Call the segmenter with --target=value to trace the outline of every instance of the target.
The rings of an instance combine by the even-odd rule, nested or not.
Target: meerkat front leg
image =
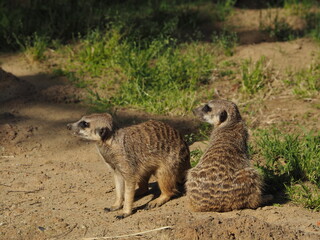
[[[114,172],[114,178],[116,195],[116,199],[113,205],[109,208],[105,208],[105,210],[106,212],[113,211],[120,209],[123,205],[124,195],[124,180],[121,174],[116,170]]]
[[[132,181],[125,181],[124,205],[123,208],[123,215],[120,215],[116,217],[118,219],[122,219],[132,214],[132,210],[134,199],[135,192],[136,182],[131,180]]]

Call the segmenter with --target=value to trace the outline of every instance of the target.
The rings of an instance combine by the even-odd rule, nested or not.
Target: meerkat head
[[[203,121],[207,122],[211,124],[215,127],[227,125],[228,123],[232,123],[237,122],[242,120],[240,113],[237,106],[233,102],[225,100],[212,100],[207,103],[193,110],[193,113]]]
[[[111,136],[113,132],[114,128],[112,117],[110,114],[106,113],[101,113],[103,114],[94,114],[86,116],[84,116],[78,121],[74,123],[67,124],[67,128],[72,131],[75,135],[85,139],[97,141],[101,140],[105,140]]]

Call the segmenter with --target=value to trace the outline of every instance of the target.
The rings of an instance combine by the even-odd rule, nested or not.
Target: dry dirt
[[[320,214],[289,203],[284,203],[261,207],[255,210],[244,210],[225,213],[195,213],[187,210],[185,196],[177,197],[159,208],[144,211],[144,207],[158,192],[156,184],[151,180],[150,187],[150,194],[139,199],[134,204],[135,210],[134,214],[122,220],[118,220],[114,217],[121,211],[106,213],[103,209],[111,205],[115,196],[112,176],[98,155],[93,143],[72,137],[66,128],[66,124],[76,120],[90,111],[81,101],[83,94],[80,90],[68,85],[65,79],[55,77],[46,73],[46,68],[34,63],[30,63],[21,55],[0,55],[0,61],[2,69],[13,74],[0,73],[0,239],[78,239],[98,237],[111,237],[138,233],[150,230],[154,231],[119,238],[123,239],[305,239],[320,239]],[[319,103],[319,98],[306,101],[296,99],[288,92],[265,99],[260,110],[255,115],[255,121],[249,121],[249,126],[261,126],[288,121],[292,124],[300,124],[319,129],[319,111],[310,105]],[[255,45],[241,45],[232,58],[266,55],[281,67],[307,67],[313,58],[312,52],[317,49],[316,45],[305,39],[301,39],[288,43],[263,43]],[[178,128],[183,134],[197,131],[198,122],[191,116],[178,118],[165,116],[157,117],[138,112],[121,110],[117,114],[121,125],[130,124],[152,118],[161,118]],[[231,90],[223,92],[221,88],[222,97],[227,97]],[[225,85],[229,90],[233,87]]]

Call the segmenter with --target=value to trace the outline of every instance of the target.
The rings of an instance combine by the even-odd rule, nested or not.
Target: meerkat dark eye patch
[[[102,140],[106,140],[108,137],[110,130],[109,132],[108,128],[100,128],[96,129],[96,130],[101,138]]]
[[[222,111],[224,112],[221,112],[219,118],[220,116],[220,123],[224,122],[227,118],[228,116],[228,115],[226,111]]]
[[[81,121],[78,125],[79,127],[85,129],[83,128],[87,128],[90,127],[90,123],[89,123],[85,121]]]
[[[206,104],[202,109],[203,112],[207,113],[211,111],[213,109],[207,105],[209,104]]]

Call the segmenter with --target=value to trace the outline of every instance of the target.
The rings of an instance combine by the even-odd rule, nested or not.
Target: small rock
[[[45,228],[41,226],[40,226],[37,228],[41,231],[45,231]]]

